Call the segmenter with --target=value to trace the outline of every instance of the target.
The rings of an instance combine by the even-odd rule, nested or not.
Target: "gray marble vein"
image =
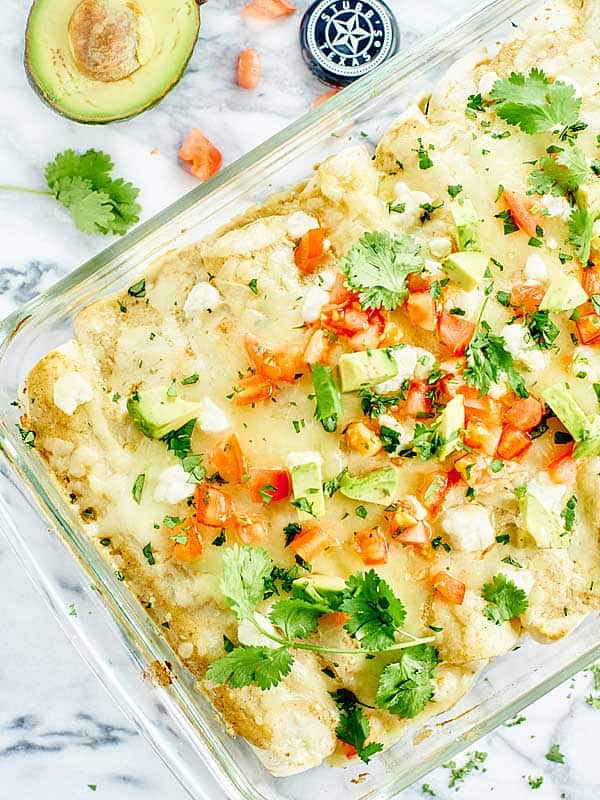
[[[298,20],[309,1],[299,0],[297,16],[271,24],[242,21],[238,13],[243,0],[211,0],[205,8],[201,39],[182,82],[158,107],[133,120],[102,127],[82,127],[49,111],[29,88],[22,65],[24,29],[29,0],[3,0],[0,21],[0,74],[2,78],[0,124],[0,182],[43,188],[43,167],[60,149],[98,147],[112,153],[119,172],[140,186],[145,219],[197,184],[177,163],[177,150],[186,131],[196,125],[219,145],[228,164],[302,114],[325,89],[304,67],[296,43]],[[155,799],[184,800],[185,792],[94,679],[24,573],[4,538],[0,536],[0,606],[3,610],[0,647],[0,800],[72,800],[93,797],[115,800]],[[597,800],[600,796],[600,761],[596,746],[600,732],[600,712],[584,702],[593,689],[590,674],[584,672],[522,713],[527,719],[516,727],[504,727],[475,746],[488,754],[482,769],[467,776],[458,795],[466,800],[492,797],[515,800]],[[78,233],[65,210],[49,198],[0,192],[0,318],[54,283],[104,247],[110,240]],[[388,0],[400,19],[404,45],[471,7],[469,0]],[[260,49],[264,78],[258,91],[251,94],[234,86],[233,75],[237,51],[250,45]],[[450,770],[441,768],[401,796],[405,800],[424,798],[420,783],[427,783],[441,800],[453,798],[456,790],[448,788]],[[551,763],[544,757],[553,743],[559,743],[566,763]],[[74,602],[83,601],[80,587],[68,584]],[[544,777],[540,788],[530,789],[529,778]],[[468,759],[465,753],[456,759],[459,767]],[[363,771],[352,766],[348,778]],[[27,518],[18,521],[26,530]]]

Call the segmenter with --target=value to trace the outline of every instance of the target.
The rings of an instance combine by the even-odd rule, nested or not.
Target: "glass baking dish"
[[[530,641],[486,669],[467,696],[455,708],[415,728],[403,741],[368,765],[354,764],[345,769],[320,768],[295,777],[274,779],[261,765],[247,744],[228,736],[211,705],[195,688],[193,678],[167,644],[155,623],[94,548],[35,452],[24,445],[17,429],[19,412],[14,403],[24,377],[42,355],[71,337],[74,314],[98,297],[128,285],[147,263],[167,250],[195,241],[272,193],[289,188],[306,177],[314,163],[352,142],[376,141],[415,94],[428,91],[456,60],[481,45],[492,46],[514,34],[514,28],[539,5],[528,0],[499,0],[481,3],[452,28],[429,36],[268,141],[109,248],[3,322],[0,331],[0,446],[12,469],[0,468],[0,523],[30,577],[41,590],[73,642],[121,708],[146,736],[192,797],[214,800],[296,800],[327,795],[355,800],[386,800],[600,656],[600,619],[591,614],[569,637],[547,648]],[[155,662],[171,662],[173,679],[169,686],[159,686],[151,679]],[[69,616],[67,607],[76,597],[79,616]],[[47,522],[56,535],[48,537]],[[76,558],[66,556],[65,546]]]

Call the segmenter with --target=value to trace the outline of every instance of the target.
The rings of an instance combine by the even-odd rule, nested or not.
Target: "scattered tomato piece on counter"
[[[431,577],[431,582],[436,592],[442,597],[449,602],[458,605],[462,605],[466,591],[466,587],[464,583],[445,572],[439,572]]]
[[[240,52],[237,64],[237,82],[240,87],[248,90],[252,90],[256,89],[260,81],[261,69],[259,57],[257,52],[253,47]]]
[[[328,91],[318,97],[313,101],[312,106],[314,108],[316,108],[334,96],[340,91],[340,87],[334,87]]]
[[[183,563],[188,563],[193,561],[200,557],[203,553],[203,541],[200,529],[196,521],[192,518],[181,523],[170,531],[170,539],[174,541],[173,554],[176,560]]]
[[[266,504],[286,499],[290,496],[291,490],[289,472],[285,469],[271,469],[251,468],[248,486],[251,498],[254,502]]]
[[[229,483],[239,483],[247,472],[247,464],[237,437],[234,433],[215,444],[211,454],[211,459],[218,472],[225,481]]]
[[[261,19],[273,19],[293,14],[296,10],[296,6],[289,0],[252,0],[243,7],[241,11],[241,15]]]
[[[325,233],[322,228],[312,228],[303,235],[294,252],[294,262],[301,273],[308,274],[314,273],[318,269],[322,262],[324,254],[324,247]]]
[[[184,141],[179,151],[179,158],[190,165],[189,168],[190,173],[202,181],[206,181],[218,172],[222,165],[223,158],[221,153],[199,129],[193,128]]]
[[[320,526],[314,525],[304,525],[300,533],[296,535],[291,543],[292,548],[301,558],[310,563],[326,549],[332,543],[329,536]]]
[[[354,544],[357,551],[365,565],[378,565],[387,563],[389,547],[387,536],[379,527],[366,530],[360,531],[355,534]]]

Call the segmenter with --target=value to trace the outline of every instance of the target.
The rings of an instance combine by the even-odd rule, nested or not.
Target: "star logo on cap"
[[[333,25],[336,33],[335,37],[331,42],[332,47],[339,50],[345,46],[351,55],[357,55],[364,47],[364,40],[367,39],[370,41],[372,37],[371,31],[361,28],[361,17],[356,13],[345,20],[333,20]]]

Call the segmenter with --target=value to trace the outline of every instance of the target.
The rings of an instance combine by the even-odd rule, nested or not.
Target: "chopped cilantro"
[[[550,748],[548,752],[546,753],[545,758],[549,761],[561,764],[565,763],[565,759],[564,754],[560,751],[560,747],[558,743],[554,743]]]
[[[156,563],[152,549],[151,543],[147,543],[142,550],[143,554],[147,561],[149,565],[153,565]]]
[[[140,298],[145,297],[146,293],[146,281],[142,278],[128,288],[128,294],[131,296]]]
[[[145,482],[145,474],[139,474],[136,478],[132,490],[132,495],[136,503],[140,504]]]
[[[521,615],[528,607],[527,595],[522,589],[518,588],[514,582],[506,578],[504,574],[500,573],[494,576],[491,583],[483,584],[482,597],[489,602],[483,609],[484,615],[491,621],[499,625]]]
[[[447,188],[448,193],[452,198],[456,198],[463,190],[463,186],[460,184],[456,184],[458,185],[448,185]]]

